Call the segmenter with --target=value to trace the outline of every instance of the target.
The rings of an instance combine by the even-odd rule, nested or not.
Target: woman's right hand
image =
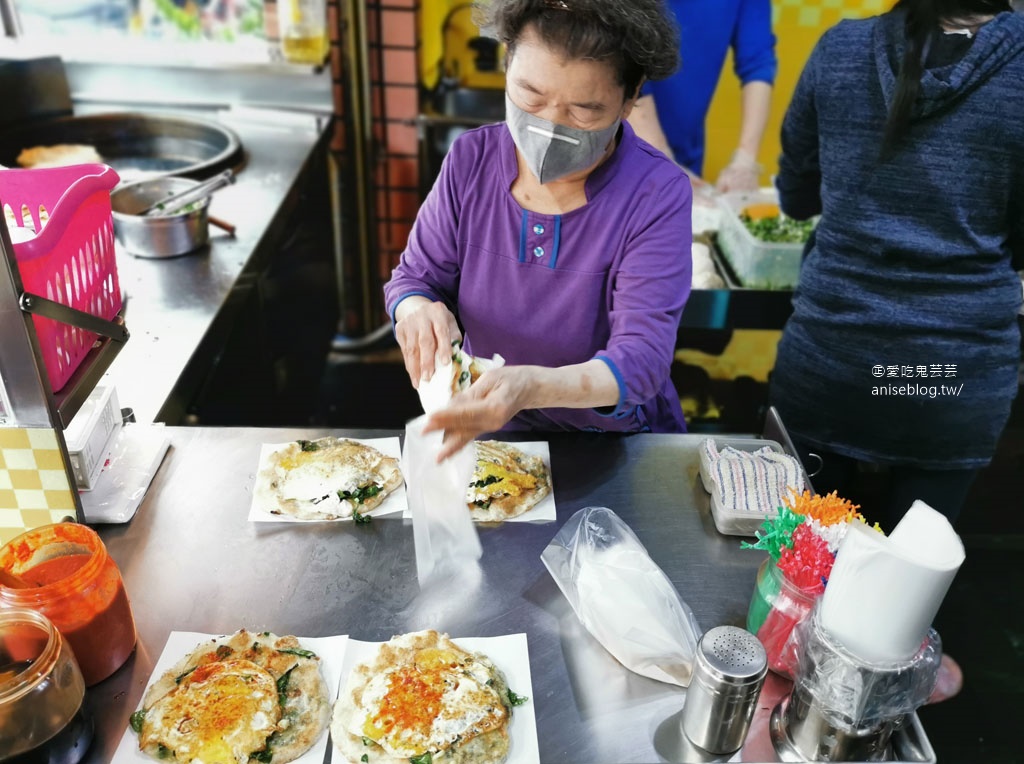
[[[395,335],[403,354],[404,363],[414,388],[418,388],[420,381],[429,379],[439,365],[451,364],[451,349],[453,341],[461,341],[462,337],[455,317],[442,302],[430,300],[417,294],[401,300],[396,311]]]

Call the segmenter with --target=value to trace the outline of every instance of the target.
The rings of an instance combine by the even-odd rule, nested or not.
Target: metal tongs
[[[169,216],[179,212],[188,205],[204,199],[218,189],[235,182],[235,177],[232,170],[229,169],[189,189],[167,197],[142,210],[139,215],[149,217]]]

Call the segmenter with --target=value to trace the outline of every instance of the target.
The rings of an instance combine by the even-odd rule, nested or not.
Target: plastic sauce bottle
[[[85,757],[93,737],[93,721],[84,708],[85,685],[71,650],[50,621],[37,611],[18,608],[0,609],[0,757],[6,762],[17,764],[33,762],[56,762],[75,764]]]
[[[278,0],[278,21],[280,30],[281,50],[286,60],[293,63],[317,66],[323,64],[328,52],[328,39],[326,27],[326,10],[324,0]]]
[[[91,686],[108,677],[127,660],[136,643],[136,629],[130,605],[119,570],[97,534],[86,526],[73,523],[63,523],[40,527],[22,534],[0,549],[0,566],[17,576],[29,585],[26,589],[0,586],[0,606],[31,608],[50,619],[73,650],[86,685]]]

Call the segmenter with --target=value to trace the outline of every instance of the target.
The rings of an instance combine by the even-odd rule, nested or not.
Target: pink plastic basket
[[[110,191],[120,180],[114,169],[100,164],[86,164],[58,168],[0,170],[0,204],[13,215],[14,225],[37,231],[35,236],[19,242],[25,236],[13,235],[15,257],[25,291],[111,321],[121,309],[122,299],[117,274],[110,196]],[[62,389],[95,342],[97,335],[75,326],[37,315],[32,315],[44,361],[53,391]]]

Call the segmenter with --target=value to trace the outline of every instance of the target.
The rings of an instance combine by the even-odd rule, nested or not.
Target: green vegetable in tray
[[[802,243],[806,242],[815,226],[815,220],[798,221],[783,215],[755,219],[744,213],[740,213],[740,219],[751,234],[762,241],[776,243]]]

